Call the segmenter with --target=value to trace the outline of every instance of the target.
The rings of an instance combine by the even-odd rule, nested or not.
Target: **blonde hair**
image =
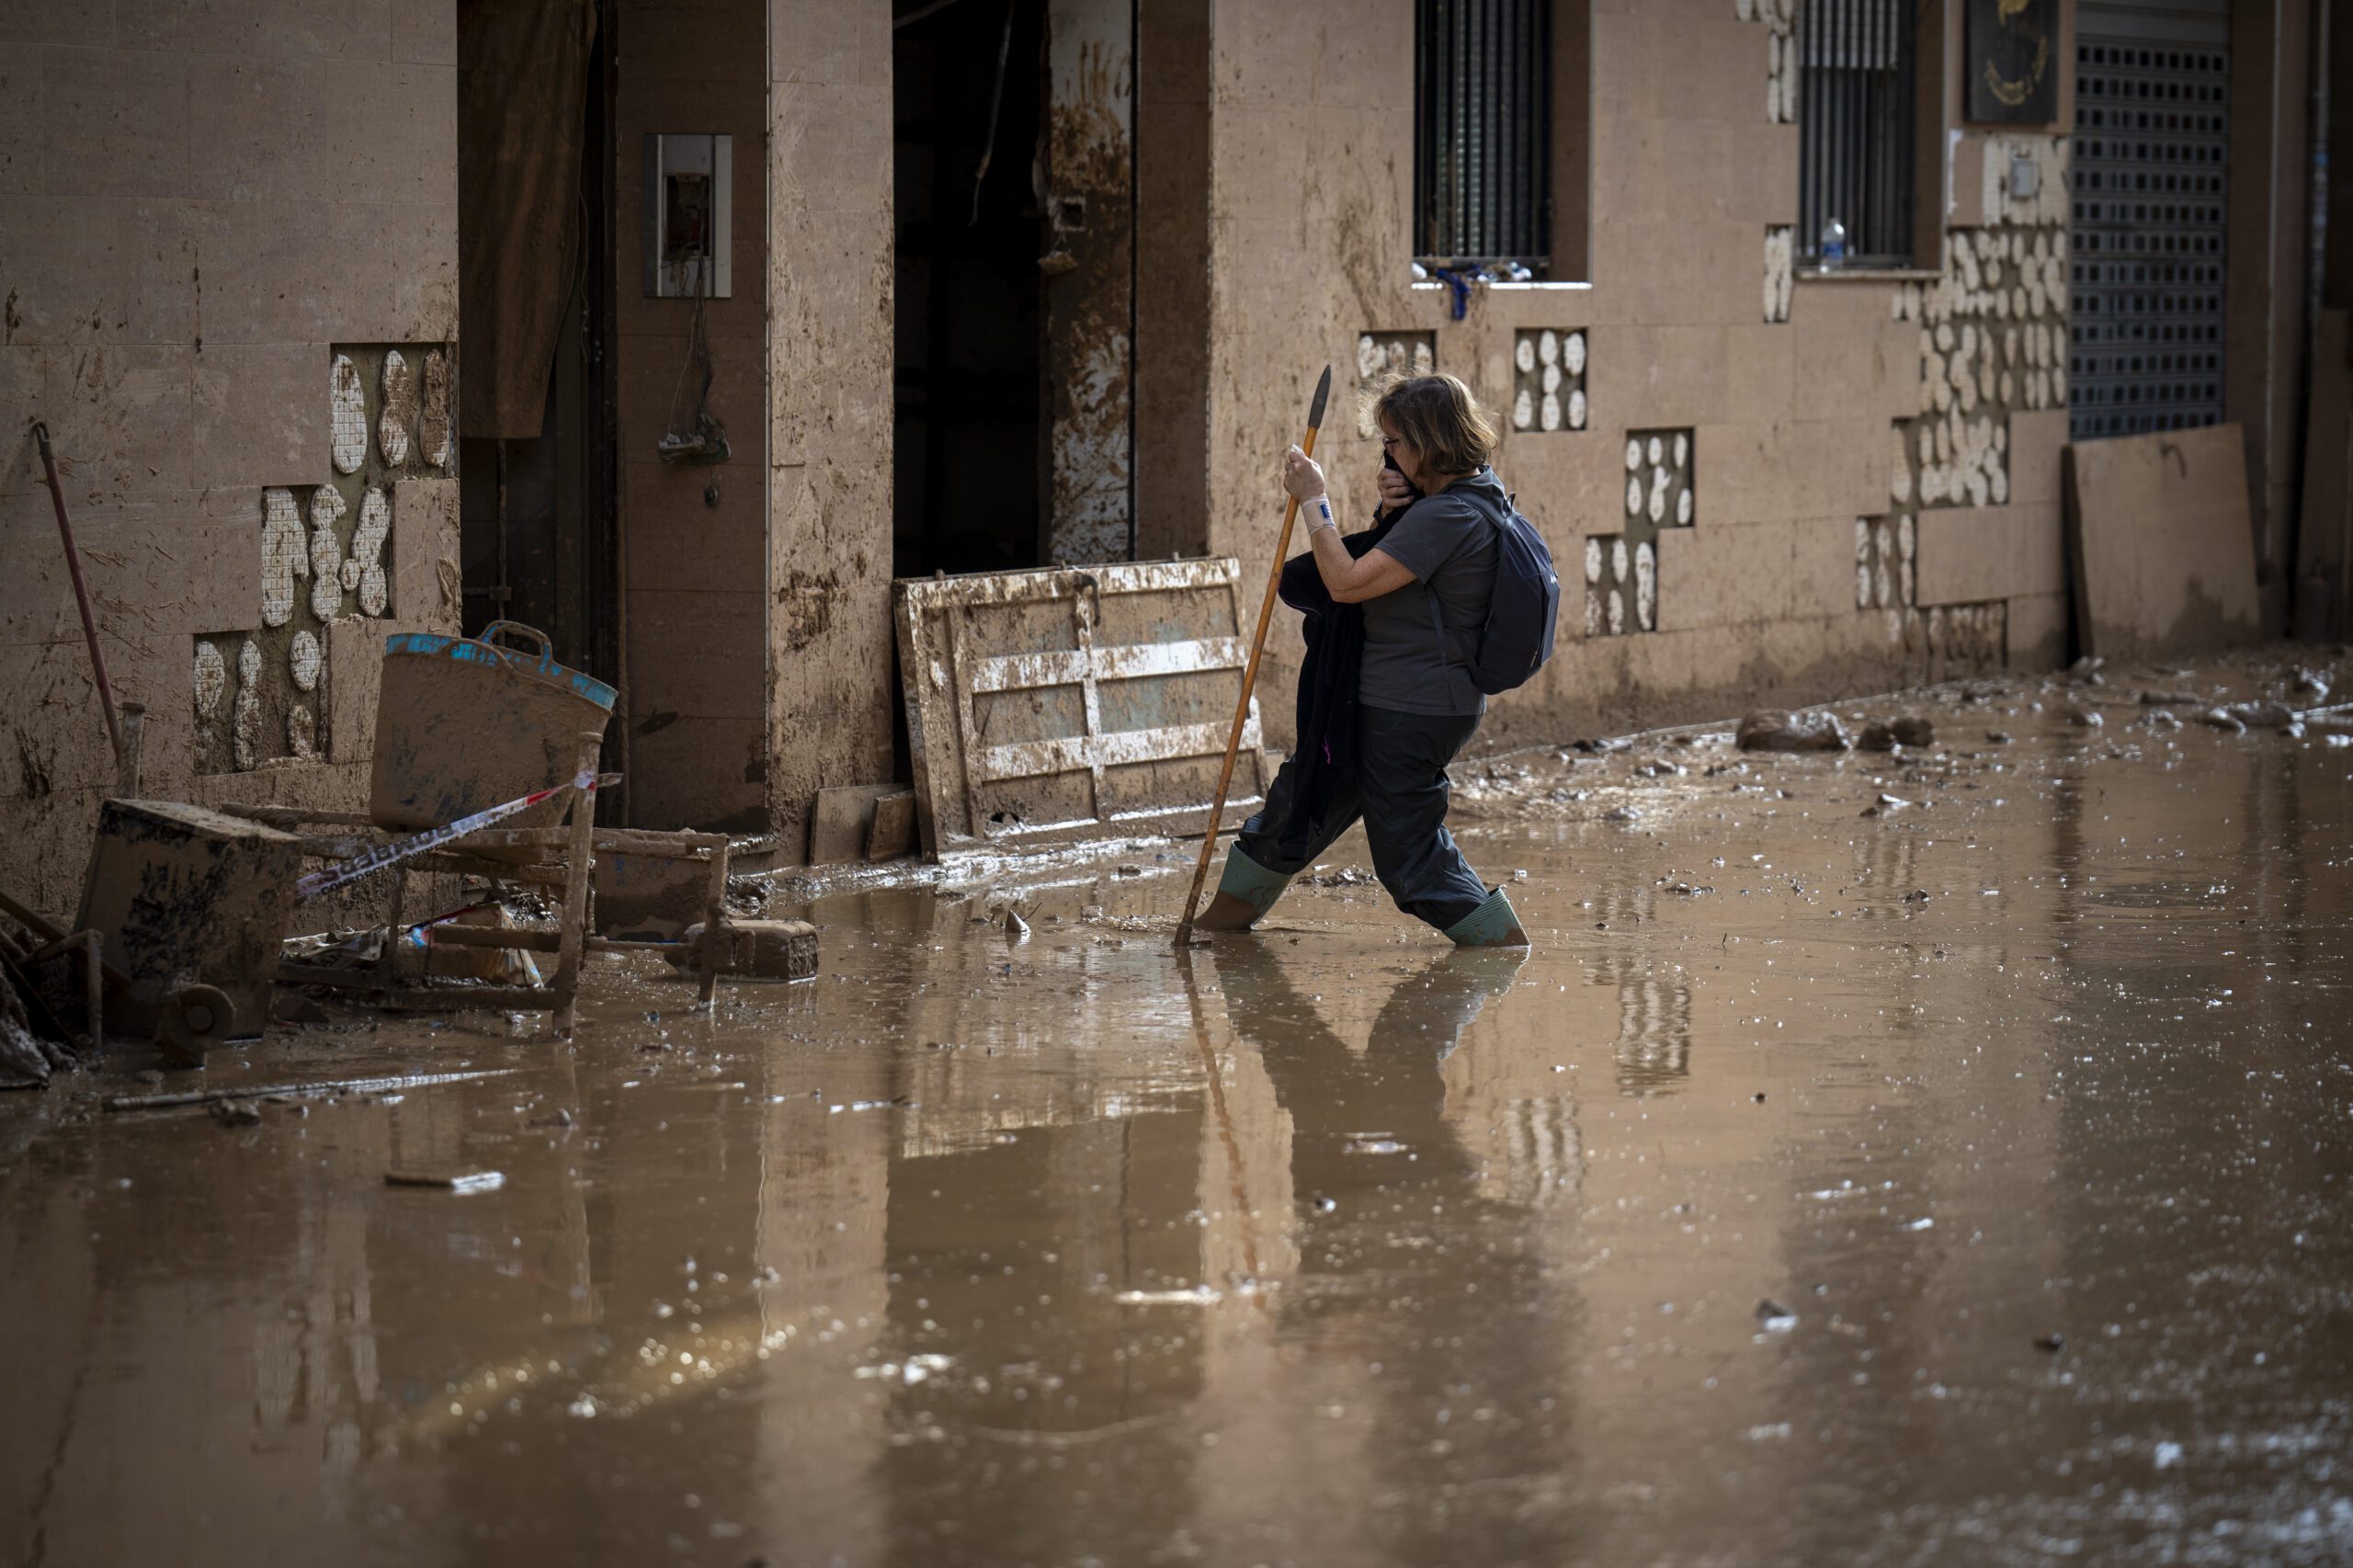
[[[1464,383],[1450,374],[1392,377],[1381,392],[1374,408],[1376,420],[1420,455],[1425,467],[1436,472],[1457,477],[1473,472],[1487,463],[1499,444],[1499,437]]]

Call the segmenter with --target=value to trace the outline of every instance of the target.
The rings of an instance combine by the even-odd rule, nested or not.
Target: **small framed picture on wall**
[[[2047,125],[2057,119],[2059,74],[2064,64],[2059,57],[2061,0],[1966,0],[1965,59],[1968,69],[1967,119],[1975,124]]]

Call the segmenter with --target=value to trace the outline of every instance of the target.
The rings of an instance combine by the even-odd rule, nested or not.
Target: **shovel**
[[[1235,712],[1185,912],[1176,930],[1176,944],[1182,949],[1190,941],[1197,909],[1219,833],[1240,743],[1245,728],[1260,660],[1299,506],[1298,498],[1292,495],[1286,505],[1279,544],[1271,561],[1268,578],[1249,653]],[[1317,384],[1300,446],[1312,457],[1330,392],[1332,372],[1328,364]]]

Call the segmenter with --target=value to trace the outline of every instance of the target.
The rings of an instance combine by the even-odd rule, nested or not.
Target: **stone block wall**
[[[354,809],[366,799],[376,650],[392,629],[456,630],[455,462],[448,435],[457,318],[455,0],[323,6],[293,0],[240,0],[213,7],[10,6],[0,20],[0,886],[56,915],[76,906],[98,799],[113,790],[114,768],[29,424],[50,426],[117,696],[146,706],[145,789],[205,803],[267,800]]]

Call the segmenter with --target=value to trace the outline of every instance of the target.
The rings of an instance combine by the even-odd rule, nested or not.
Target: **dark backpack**
[[[1467,494],[1477,510],[1497,528],[1495,575],[1487,619],[1479,634],[1476,650],[1466,666],[1474,686],[1485,695],[1496,695],[1525,684],[1552,655],[1561,590],[1550,551],[1537,530],[1516,508],[1516,495],[1499,508]],[[1426,596],[1442,658],[1452,663],[1435,593]]]

